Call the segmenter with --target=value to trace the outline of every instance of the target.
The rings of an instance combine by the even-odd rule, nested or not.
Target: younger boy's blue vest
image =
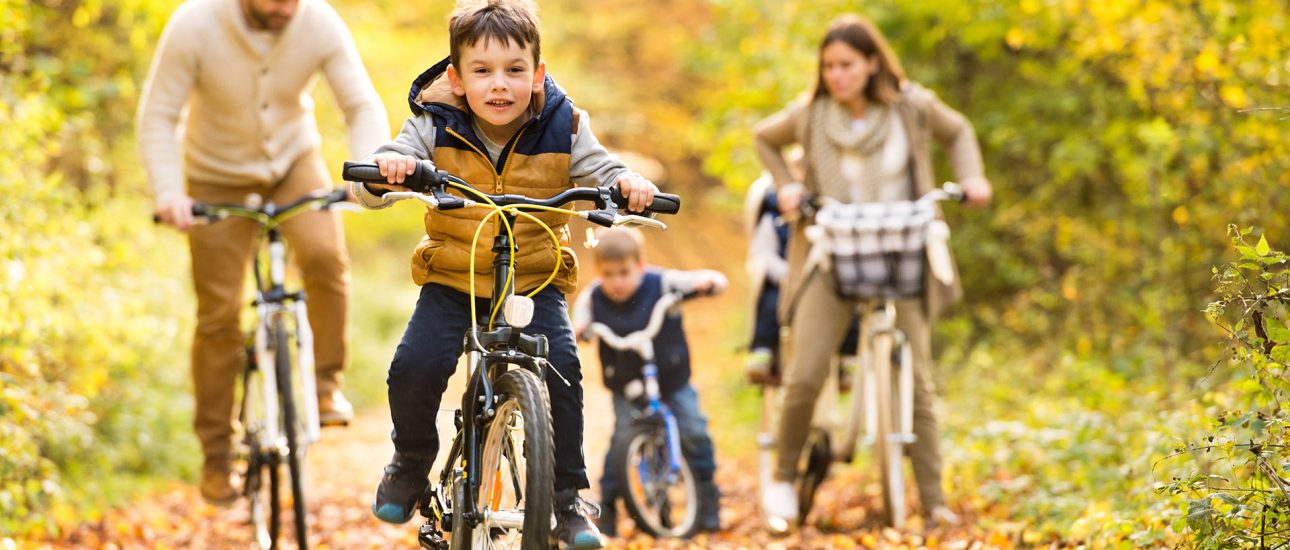
[[[663,296],[663,276],[660,270],[649,268],[644,275],[641,284],[635,293],[625,302],[617,303],[605,296],[601,288],[597,285],[591,296],[592,314],[594,320],[607,326],[617,334],[624,335],[645,328],[655,305]],[[680,314],[666,316],[659,333],[653,340],[660,392],[667,395],[688,384],[691,375],[690,356]],[[615,350],[601,343],[599,349],[605,385],[613,392],[621,395],[629,381],[641,379],[643,360],[635,352]]]

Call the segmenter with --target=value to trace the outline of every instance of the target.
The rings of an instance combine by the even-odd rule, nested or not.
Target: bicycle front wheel
[[[692,536],[696,530],[698,510],[697,484],[690,466],[683,453],[673,457],[668,444],[668,433],[664,424],[655,418],[634,422],[628,436],[614,453],[619,477],[619,486],[623,488],[625,506],[638,527],[643,531],[656,538]],[[673,458],[679,467],[672,470]]]
[[[502,398],[495,410],[495,416],[484,435],[477,503],[478,521],[471,533],[469,547],[478,549],[517,548],[524,550],[546,550],[549,546],[554,496],[554,462],[552,425],[546,388],[533,372],[513,369],[499,378],[495,389]]]
[[[243,390],[240,420],[244,430],[244,446],[237,469],[243,473],[243,493],[248,499],[251,524],[255,535],[256,545],[263,550],[276,547],[280,529],[280,493],[279,464],[276,455],[262,445],[265,416],[262,403],[264,398],[263,371],[252,366],[247,368],[243,374]]]
[[[295,400],[293,380],[293,367],[290,350],[290,340],[284,319],[279,318],[274,325],[275,359],[282,418],[287,447],[287,461],[292,491],[292,500],[296,537],[299,548],[304,549],[308,548],[308,527],[305,490],[304,433],[295,408]]]
[[[905,483],[903,465],[904,445],[896,431],[892,361],[893,341],[891,334],[882,333],[874,336],[872,354],[875,390],[872,394],[874,401],[871,410],[875,417],[874,445],[875,463],[880,471],[884,509],[883,514],[884,523],[891,527],[899,528],[903,526],[906,516]]]

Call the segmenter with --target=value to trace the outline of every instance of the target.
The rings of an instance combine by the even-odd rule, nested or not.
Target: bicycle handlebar
[[[960,184],[955,182],[945,182],[941,188],[933,189],[912,202],[921,202],[930,201],[934,202],[949,201],[963,203],[967,202],[967,194],[963,190]],[[823,207],[825,203],[832,200],[817,194],[808,193],[803,199],[801,205],[801,212],[803,216],[812,217]]]
[[[325,210],[336,204],[346,202],[348,198],[347,189],[340,187],[325,193],[312,193],[305,196],[284,206],[279,206],[270,202],[254,207],[245,205],[193,203],[192,210],[194,217],[203,218],[209,221],[217,221],[229,215],[258,219],[268,222],[278,221],[295,214],[304,206],[311,203],[317,203],[315,209]],[[159,214],[154,213],[152,217],[154,223],[161,223],[161,219]]]
[[[681,292],[674,290],[665,294],[656,302],[646,327],[626,335],[620,335],[602,323],[594,322],[589,325],[586,330],[610,348],[622,351],[634,351],[640,354],[647,360],[652,360],[652,341],[661,329],[666,314],[674,305],[692,297],[709,294],[710,292],[697,291]]]
[[[587,219],[595,223],[607,226],[615,224],[615,210],[626,209],[628,201],[616,186],[594,187],[580,187],[567,190],[547,199],[537,199],[511,194],[498,195],[480,194],[498,206],[527,206],[560,207],[572,202],[583,201],[594,202],[599,212],[588,213]],[[445,210],[463,207],[473,203],[472,199],[464,199],[445,193],[448,183],[474,188],[467,182],[447,172],[433,169],[425,161],[417,163],[413,174],[407,177],[402,185],[415,193],[434,197],[434,201],[420,199],[438,209]],[[388,179],[380,174],[377,164],[345,162],[342,174],[344,180],[361,183],[387,183]],[[657,193],[644,213],[677,214],[680,208],[680,197],[673,194]],[[399,198],[414,198],[402,192],[388,192],[384,194]]]

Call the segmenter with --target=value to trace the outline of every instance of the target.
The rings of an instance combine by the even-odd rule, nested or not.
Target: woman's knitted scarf
[[[827,197],[844,202],[851,202],[850,185],[859,185],[861,189],[875,185],[880,174],[876,167],[879,154],[890,135],[893,116],[889,106],[872,102],[867,109],[865,128],[859,132],[853,130],[851,113],[842,105],[830,97],[826,96],[815,99],[810,106],[808,159],[816,191]],[[848,183],[842,174],[841,160],[845,152],[850,152],[862,158],[866,166],[862,173],[862,181]]]

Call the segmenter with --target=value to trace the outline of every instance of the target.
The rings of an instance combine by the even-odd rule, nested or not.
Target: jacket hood
[[[408,100],[410,109],[414,115],[424,112],[437,112],[443,116],[453,118],[468,115],[470,111],[465,98],[454,94],[446,74],[451,59],[445,58],[414,78],[409,93]],[[543,119],[547,118],[567,100],[566,94],[548,73],[545,77],[543,89],[533,94],[531,109],[538,114],[534,118]]]

